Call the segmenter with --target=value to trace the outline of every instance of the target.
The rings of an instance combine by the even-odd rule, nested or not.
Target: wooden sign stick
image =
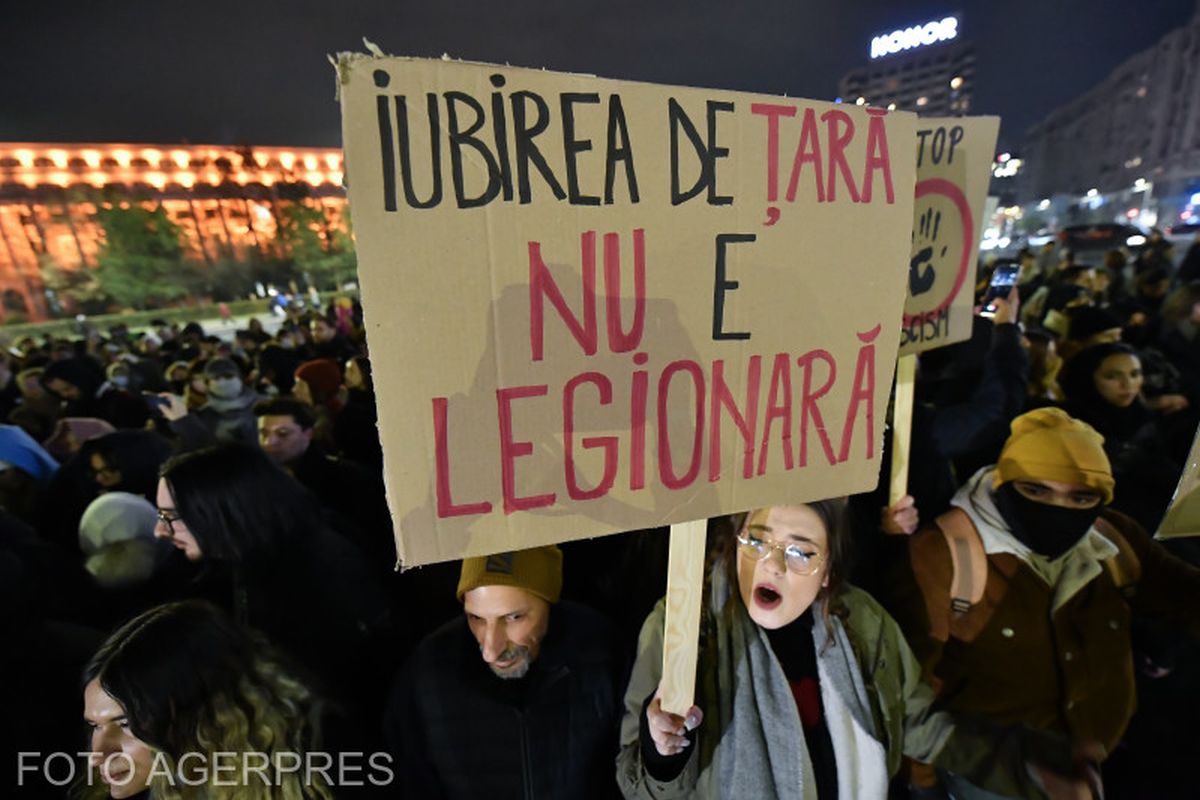
[[[670,537],[662,675],[661,708],[668,712],[684,716],[693,704],[698,647],[703,586],[707,521],[702,519],[671,525]]]
[[[892,424],[891,477],[888,504],[893,505],[907,493],[908,467],[911,448],[911,433],[916,357],[915,353],[898,357],[896,372],[896,382],[893,405]]]

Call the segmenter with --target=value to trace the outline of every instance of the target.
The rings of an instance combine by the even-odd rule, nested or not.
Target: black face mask
[[[1099,507],[1080,509],[1068,508],[1036,502],[1019,493],[1011,482],[1002,485],[995,493],[997,507],[1015,537],[1033,551],[1051,559],[1056,559],[1073,547],[1087,532],[1099,514]]]

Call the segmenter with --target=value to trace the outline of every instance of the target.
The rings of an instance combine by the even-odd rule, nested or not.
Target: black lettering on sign
[[[928,154],[929,164],[936,166],[943,164],[952,165],[957,148],[965,136],[965,132],[962,127],[957,125],[950,128],[926,129],[917,131],[918,145],[918,155],[917,164],[918,168],[923,166]]]
[[[732,196],[718,194],[716,168],[718,159],[728,157],[729,149],[718,145],[716,126],[718,112],[731,113],[736,108],[732,102],[706,101],[706,129],[707,139],[702,139],[695,125],[675,98],[668,98],[668,113],[670,128],[671,194],[672,205],[679,205],[697,196],[702,192],[706,192],[706,202],[710,205],[732,205]],[[685,191],[681,188],[681,167],[680,130],[686,137],[699,163],[699,171],[693,185]]]
[[[485,98],[457,90],[425,93],[424,119],[409,120],[421,116],[418,98],[378,92],[376,102],[384,210],[397,211],[401,205],[399,186],[403,186],[403,201],[409,209],[435,208],[450,195],[458,208],[476,208],[497,201],[531,204],[536,193],[583,207],[616,203],[618,174],[623,171],[630,203],[639,202],[632,141],[619,94],[565,92],[549,98],[531,91],[504,92],[506,77],[498,73],[488,76],[494,90]],[[715,143],[715,114],[731,104],[712,104],[709,110],[709,137],[707,145],[694,130],[697,145],[710,161],[728,153]],[[428,194],[419,198],[416,186],[425,184],[426,175],[414,176],[414,162],[424,165],[426,153],[415,153],[411,126],[428,129],[428,137],[418,137],[428,149]],[[604,176],[601,196],[598,163],[595,169],[580,168],[580,155],[600,148],[598,142],[604,141]],[[547,159],[546,136],[562,136],[562,160]],[[391,76],[381,68],[372,74],[376,88],[383,91],[391,85]],[[442,149],[448,152],[452,188],[443,187]],[[706,181],[710,203],[724,201],[715,195],[715,172],[709,165],[710,180]],[[580,116],[579,105],[608,105],[594,115]],[[561,128],[552,132],[556,113]],[[584,186],[594,173],[594,185]]]
[[[746,340],[751,338],[750,332],[728,332],[724,330],[724,307],[726,291],[736,290],[740,282],[727,279],[726,257],[727,245],[735,243],[748,243],[756,240],[756,234],[719,234],[716,238],[716,250],[712,334],[713,340]]]

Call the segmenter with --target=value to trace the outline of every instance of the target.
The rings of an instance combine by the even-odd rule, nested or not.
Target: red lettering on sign
[[[793,466],[790,444],[792,421],[792,380],[790,368],[790,355],[781,352],[774,357],[764,429],[759,452],[758,475],[765,475],[769,440],[774,423],[778,420],[782,421],[782,444],[784,451],[785,468],[791,470]]]
[[[643,334],[645,311],[645,246],[643,229],[634,229],[633,234],[634,260],[634,316],[628,335],[621,328],[621,274],[620,241],[617,233],[607,233],[604,237],[604,260],[607,334],[610,350],[616,354],[631,351],[639,345]]]
[[[868,129],[866,166],[862,190],[862,202],[867,203],[871,202],[874,171],[881,170],[885,188],[886,203],[894,204],[894,196],[887,139],[884,118],[888,112],[884,109],[873,108],[867,110],[870,116]]]
[[[764,104],[756,103],[751,105],[751,114],[765,116],[767,120],[767,201],[774,202],[778,195],[779,131],[779,116],[794,117],[797,110],[793,107],[773,104]]]
[[[504,513],[509,514],[522,510],[529,510],[553,505],[557,496],[553,493],[524,497],[516,495],[515,462],[516,458],[533,454],[533,443],[526,441],[513,441],[512,418],[512,402],[517,399],[544,396],[548,393],[548,387],[544,385],[502,388],[496,390],[500,440],[500,451]]]
[[[761,369],[761,356],[756,355],[749,358],[745,405],[745,414],[737,407],[724,377],[724,360],[713,361],[709,443],[709,482],[716,482],[720,479],[721,456],[720,433],[723,407],[728,412],[742,437],[743,451],[743,478],[753,477],[754,438],[756,426]]]
[[[588,500],[603,496],[608,493],[615,481],[618,455],[618,438],[613,436],[584,437],[581,444],[584,449],[603,449],[604,466],[602,478],[592,490],[584,490],[579,487],[575,466],[574,440],[575,408],[575,391],[583,383],[591,383],[599,389],[600,405],[609,405],[612,400],[612,383],[606,376],[597,372],[587,372],[574,377],[565,385],[563,399],[564,441],[564,466],[568,495],[574,500]]]
[[[811,164],[815,182],[816,198],[818,202],[825,202],[825,192],[822,174],[822,165],[821,148],[815,112],[812,108],[807,108],[803,116],[801,131],[787,191],[787,199],[790,203],[795,200],[799,180],[803,167],[806,163]]]
[[[705,385],[704,374],[699,364],[691,360],[679,360],[669,363],[661,374],[658,385],[657,407],[658,413],[658,449],[659,471],[662,484],[671,489],[682,489],[694,482],[701,468],[704,441]],[[689,464],[682,476],[675,473],[671,449],[669,417],[668,412],[669,405],[668,398],[671,379],[677,372],[685,372],[691,377],[695,399],[693,448]]]
[[[822,121],[826,122],[829,153],[828,158],[827,199],[830,203],[836,200],[836,173],[841,172],[848,193],[852,202],[859,203],[860,198],[853,175],[845,158],[845,149],[854,137],[855,127],[852,118],[846,112],[836,109],[825,112],[821,117]]]
[[[448,440],[448,397],[435,397],[433,401],[433,415],[435,439],[436,501],[438,518],[444,518],[489,513],[492,508],[491,502],[482,502],[456,505],[451,496],[450,464]]]
[[[808,435],[810,420],[815,423],[815,428],[828,461],[832,466],[837,463],[823,417],[817,401],[830,391],[836,379],[837,367],[833,357],[827,350],[817,349],[809,352],[797,359],[798,364],[804,372],[801,407],[798,461],[801,467],[806,466]],[[825,383],[817,390],[812,390],[812,365],[815,360],[823,361],[829,367]]]
[[[581,233],[582,287],[583,322],[572,312],[542,258],[540,243],[532,241],[528,243],[529,260],[530,334],[532,357],[533,361],[542,361],[544,356],[544,300],[548,298],[586,355],[594,355],[597,351],[595,231]]]

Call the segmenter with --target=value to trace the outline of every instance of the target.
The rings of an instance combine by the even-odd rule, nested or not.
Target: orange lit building
[[[67,270],[96,267],[104,232],[94,219],[98,208],[109,203],[139,202],[151,207],[159,205],[182,231],[182,244],[189,257],[208,264],[220,259],[244,260],[255,251],[266,255],[275,249],[280,206],[303,199],[323,212],[324,231],[347,230],[342,151],[337,148],[242,147],[174,145],[0,143],[0,323],[16,314],[32,320],[46,319],[48,311],[41,269],[54,265]]]

